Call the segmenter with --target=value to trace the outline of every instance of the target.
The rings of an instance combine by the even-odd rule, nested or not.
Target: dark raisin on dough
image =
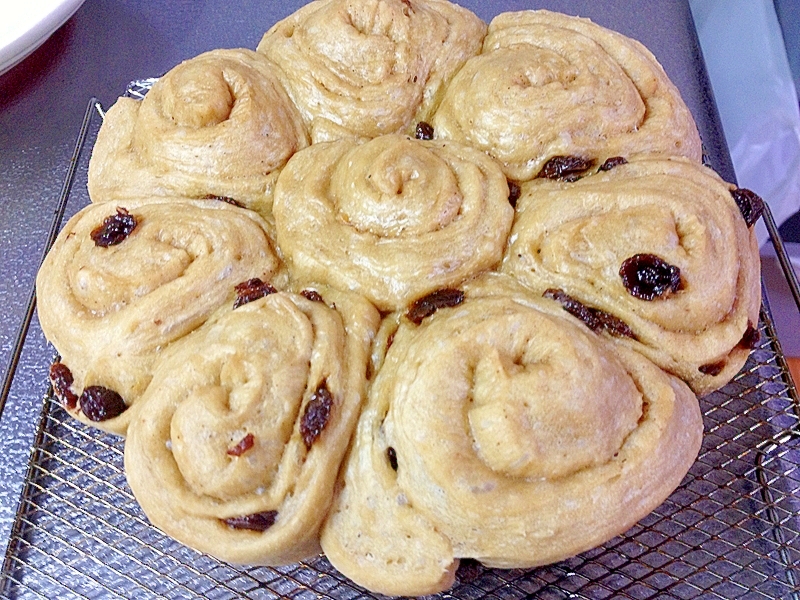
[[[619,272],[624,286],[629,293],[635,297],[643,300],[650,301],[680,291],[683,287],[679,268],[669,264],[658,256],[651,254],[636,254],[623,262]]]
[[[521,194],[521,189],[520,185],[516,182],[508,179],[508,187],[509,191],[508,200],[512,207],[516,207],[517,202]]]
[[[751,228],[762,215],[764,211],[764,202],[762,198],[750,190],[745,188],[735,188],[731,193],[744,219],[747,226]]]
[[[120,244],[128,237],[138,224],[135,216],[131,214],[124,208],[118,207],[115,214],[109,216],[98,226],[90,232],[90,236],[97,247],[107,247]]]
[[[230,197],[208,194],[203,199],[215,200],[227,203],[240,208],[244,208],[244,205],[238,201]]]
[[[599,171],[608,171],[618,166],[625,164],[628,162],[624,157],[621,156],[609,157],[599,168]]]
[[[702,373],[713,377],[719,375],[723,370],[727,363],[723,360],[721,361],[700,366],[698,370]]]
[[[84,389],[79,399],[80,408],[86,417],[92,421],[99,422],[114,418],[119,416],[128,408],[120,395],[116,392],[105,387],[97,386],[89,386]]]
[[[391,467],[394,471],[398,471],[398,465],[396,452],[393,447],[387,447],[387,457],[389,461]]]
[[[267,511],[223,519],[223,522],[233,529],[242,529],[263,532],[273,526],[277,519],[278,513],[275,509]]]
[[[432,140],[434,135],[434,128],[428,123],[424,121],[421,121],[416,124],[415,135],[416,139],[425,140]]]
[[[324,299],[316,290],[310,289],[305,289],[300,292],[301,295],[310,301],[324,303]]]
[[[538,174],[536,178],[542,178],[572,182],[580,178],[583,173],[595,165],[595,159],[586,159],[576,156],[555,156],[546,162]]]
[[[461,290],[449,288],[444,288],[431,293],[423,297],[418,299],[411,304],[406,314],[407,318],[414,323],[419,325],[423,319],[435,313],[438,309],[443,308],[456,306],[462,303],[464,299],[464,294]]]
[[[313,444],[318,438],[329,421],[330,414],[333,404],[333,396],[327,387],[327,383],[323,380],[318,386],[316,390],[311,396],[307,404],[301,420],[300,430],[306,449],[310,449]]]
[[[253,278],[240,283],[235,286],[236,296],[233,308],[235,309],[243,305],[256,300],[260,298],[278,292],[274,287],[258,278]]]
[[[760,334],[757,328],[752,323],[748,321],[748,326],[744,333],[742,338],[738,344],[740,347],[748,349],[753,349],[757,347],[760,340]]]
[[[544,297],[554,300],[560,303],[565,310],[585,323],[592,331],[605,331],[611,335],[636,339],[635,334],[624,321],[602,310],[587,306],[559,289],[551,288],[542,293]]]
[[[70,410],[77,408],[78,396],[70,389],[74,382],[74,378],[69,368],[64,364],[59,361],[52,363],[49,369],[49,378],[55,394],[58,399]]]
[[[237,457],[240,456],[253,447],[255,439],[252,433],[248,433],[234,446],[228,449],[227,452],[228,455]]]

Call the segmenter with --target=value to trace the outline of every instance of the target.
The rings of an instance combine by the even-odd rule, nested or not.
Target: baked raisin
[[[237,529],[243,529],[262,532],[273,526],[277,519],[278,513],[276,510],[272,510],[252,514],[222,519],[228,526]]]
[[[757,328],[752,323],[748,321],[748,325],[746,330],[744,333],[742,338],[738,344],[741,348],[752,349],[756,348],[760,340],[760,334]]]
[[[123,413],[127,408],[126,404],[120,395],[116,392],[102,386],[88,386],[83,391],[79,400],[81,410],[88,419],[97,422],[103,421],[117,417]]]
[[[555,156],[546,162],[538,174],[536,178],[544,178],[569,182],[575,181],[596,163],[594,159],[586,159],[576,156]]]
[[[301,291],[301,295],[310,301],[324,303],[324,299],[316,290],[310,289],[306,289]]]
[[[398,465],[396,452],[393,447],[387,447],[387,457],[389,461],[391,467],[394,471],[398,471]]]
[[[274,287],[258,278],[252,278],[235,286],[236,297],[233,308],[235,309],[243,305],[256,300],[260,298],[278,292]]]
[[[422,322],[423,319],[435,313],[438,309],[443,308],[456,306],[462,303],[464,299],[464,293],[457,289],[445,288],[431,293],[413,302],[410,307],[406,315],[409,320],[418,325]]]
[[[240,208],[244,208],[244,205],[238,201],[230,197],[225,196],[221,196],[209,194],[204,197],[204,199],[216,200],[227,203]]]
[[[719,375],[723,370],[726,365],[725,360],[700,366],[698,370],[702,373],[713,377]]]
[[[416,139],[425,140],[432,140],[434,135],[434,128],[428,123],[424,121],[421,121],[416,124],[415,135]]]
[[[648,301],[680,291],[683,287],[679,268],[669,264],[659,257],[652,254],[637,254],[625,260],[622,265],[619,272],[624,286],[629,293],[637,298]]]
[[[628,161],[622,156],[609,157],[599,168],[599,171],[608,171],[620,165],[627,164]]]
[[[636,339],[635,334],[624,321],[602,310],[590,307],[570,296],[560,289],[550,288],[543,293],[544,297],[557,301],[568,312],[582,321],[593,331],[605,331],[611,335]]]
[[[74,378],[69,368],[61,362],[54,362],[49,369],[49,378],[55,394],[58,399],[69,409],[75,409],[78,402],[78,396],[70,389],[74,382]]]
[[[301,420],[300,431],[302,438],[307,449],[310,449],[313,444],[323,431],[329,420],[330,414],[333,404],[333,397],[327,387],[326,381],[322,381],[319,385],[316,390],[311,396],[307,404]]]
[[[748,227],[753,226],[757,220],[761,217],[764,211],[764,202],[761,197],[750,190],[745,188],[738,188],[730,191]]]
[[[118,207],[115,214],[108,217],[98,226],[90,232],[90,236],[97,247],[107,247],[119,244],[128,237],[138,224],[135,216],[131,214],[124,208]]]
[[[508,200],[512,207],[516,207],[517,202],[521,194],[521,188],[519,184],[514,181],[508,180],[508,187],[509,191]]]
[[[232,447],[227,450],[227,454],[231,456],[240,456],[253,447],[254,443],[254,437],[252,433],[247,433],[236,445]]]

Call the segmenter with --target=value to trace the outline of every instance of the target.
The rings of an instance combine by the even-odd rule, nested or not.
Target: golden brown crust
[[[598,337],[552,303],[537,299],[504,275],[492,275],[466,286],[467,299],[457,308],[442,309],[417,326],[403,319],[371,388],[334,505],[322,533],[322,546],[331,562],[347,576],[381,594],[408,595],[435,593],[451,585],[457,557],[473,557],[492,567],[525,568],[560,560],[595,546],[623,532],[661,503],[678,484],[698,454],[703,426],[697,400],[687,386],[636,353]]]
[[[469,60],[449,85],[444,98],[432,121],[437,137],[459,140],[489,153],[503,164],[504,172],[512,179],[523,181],[534,178],[549,159],[560,155],[575,156],[602,161],[611,156],[650,153],[685,156],[699,162],[701,158],[701,144],[694,121],[678,92],[652,54],[640,43],[583,19],[542,10],[501,13],[490,24],[481,55]]]

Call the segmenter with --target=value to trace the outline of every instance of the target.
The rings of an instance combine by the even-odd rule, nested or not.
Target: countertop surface
[[[133,79],[160,75],[181,61],[213,48],[236,47],[255,48],[266,28],[304,4],[298,0],[277,3],[260,0],[169,0],[151,3],[141,0],[88,0],[67,23],[28,58],[0,78],[0,256],[0,302],[4,314],[0,322],[0,367],[7,373],[52,219],[89,97],[95,96],[104,107],[109,107]],[[547,8],[586,17],[641,41],[654,53],[682,93],[697,122],[710,164],[728,181],[735,179],[708,83],[687,1],[677,0],[644,3],[625,0],[511,0],[495,3],[461,1],[487,21],[502,9]],[[22,485],[46,385],[46,370],[53,351],[44,343],[35,318],[0,421],[0,544],[5,547]]]

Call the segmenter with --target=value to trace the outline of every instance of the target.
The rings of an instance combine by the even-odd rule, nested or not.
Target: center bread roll
[[[466,286],[463,305],[440,309],[417,325],[403,317],[384,345],[386,355],[372,384],[331,514],[323,529],[322,546],[333,565],[355,581],[377,592],[394,595],[423,595],[445,590],[452,585],[458,557],[473,557],[489,567],[525,568],[557,561],[593,547],[628,529],[662,502],[679,483],[698,454],[703,426],[697,399],[684,383],[660,370],[642,356],[595,335],[552,302],[538,299],[504,275],[492,275]]]
[[[459,143],[416,140],[396,133],[362,143],[351,140],[316,144],[296,154],[288,163],[277,183],[274,207],[278,241],[292,274],[300,280],[321,281],[362,294],[382,310],[395,310],[439,288],[455,285],[499,264],[513,217],[507,182],[495,161],[482,153]]]

